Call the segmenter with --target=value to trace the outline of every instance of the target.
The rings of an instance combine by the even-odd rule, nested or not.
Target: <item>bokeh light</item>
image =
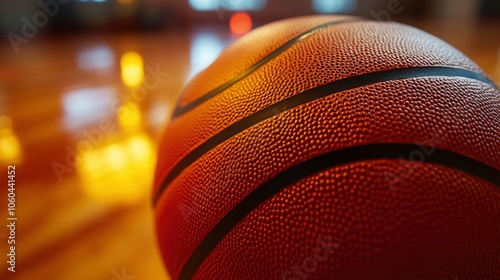
[[[6,164],[15,164],[20,162],[21,158],[21,148],[19,140],[13,131],[13,127],[11,119],[7,116],[0,116],[0,162]]]
[[[125,131],[131,133],[137,131],[141,128],[142,119],[141,110],[137,104],[132,102],[128,102],[119,107],[118,114],[118,120],[121,128]]]
[[[249,14],[244,12],[240,12],[233,14],[230,19],[230,29],[233,34],[238,35],[242,35],[248,33],[252,28],[252,20]]]
[[[121,76],[124,83],[126,85],[129,87],[135,87],[141,85],[144,80],[144,66],[142,56],[135,52],[128,52],[123,54],[121,58]]]
[[[203,70],[207,67],[217,58],[224,48],[226,44],[224,41],[215,34],[209,30],[205,30],[195,34],[192,40],[190,52],[190,67],[188,79],[190,79],[198,73]]]
[[[127,204],[134,203],[144,198],[145,195],[149,194],[151,178],[144,178],[144,174],[147,174],[154,169],[156,159],[154,146],[147,135],[138,133],[125,138],[121,141],[99,147],[95,147],[91,150],[82,154],[81,162],[78,167],[84,193],[92,200],[103,201],[109,203],[116,203]],[[113,173],[113,177],[108,175]],[[132,185],[131,182],[137,182]]]
[[[313,0],[312,3],[313,8],[315,12],[320,13],[350,13],[354,11],[357,6],[357,0]]]

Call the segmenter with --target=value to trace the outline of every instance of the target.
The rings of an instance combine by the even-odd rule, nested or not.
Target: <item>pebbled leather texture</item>
[[[352,147],[382,143],[417,144],[416,151],[406,158],[365,160],[321,170],[292,184],[258,205],[226,234],[191,275],[199,279],[500,279],[500,186],[463,171],[430,162],[437,149],[449,151],[486,165],[500,173],[500,92],[490,84],[472,78],[435,75],[393,79],[341,90],[296,106],[288,106],[287,99],[299,95],[316,94],[315,90],[329,84],[362,75],[395,69],[437,67],[464,69],[484,76],[482,70],[457,50],[440,40],[415,28],[393,22],[376,22],[348,17],[315,16],[287,20],[261,27],[243,38],[225,51],[215,63],[189,83],[179,104],[180,108],[187,105],[232,79],[290,40],[319,25],[335,21],[348,21],[316,30],[240,80],[172,120],[167,127],[160,144],[154,191],[158,193],[166,177],[188,156],[194,159],[172,179],[158,197],[155,208],[159,244],[167,269],[174,279],[182,277],[181,271],[195,251],[222,219],[247,197],[273,178],[287,170],[323,154]],[[215,142],[209,150],[195,157],[193,151],[236,124],[243,128],[223,141]],[[272,109],[273,114],[254,124],[247,121],[274,104],[284,104]],[[318,238],[332,242],[334,248],[329,251],[320,246]],[[317,250],[328,253],[321,262],[315,259]]]

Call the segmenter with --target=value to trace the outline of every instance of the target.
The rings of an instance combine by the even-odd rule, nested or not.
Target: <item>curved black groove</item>
[[[332,82],[300,93],[278,102],[236,122],[224,129],[201,144],[179,161],[172,169],[163,181],[154,197],[154,205],[170,183],[187,167],[211,149],[233,136],[258,123],[273,116],[305,103],[318,99],[343,91],[376,83],[397,80],[420,77],[436,77],[436,76],[469,78],[483,82],[495,87],[495,84],[486,77],[478,73],[463,69],[447,67],[422,67],[418,68],[413,68],[395,69],[364,74]]]
[[[373,144],[346,148],[317,156],[290,168],[284,171],[263,184],[253,191],[223,217],[200,243],[182,268],[179,279],[191,279],[201,264],[224,237],[242,220],[254,209],[262,203],[287,187],[299,181],[325,169],[349,163],[380,159],[410,159],[412,153],[421,150],[421,146],[413,144]],[[436,164],[461,171],[480,178],[500,187],[500,171],[492,167],[470,158],[450,151],[436,148],[432,154],[425,158],[424,162]],[[434,147],[427,147],[433,150]]]
[[[235,77],[216,88],[212,90],[195,100],[185,106],[177,105],[172,117],[175,118],[193,109],[204,102],[220,93],[246,77],[264,65],[268,62],[288,49],[294,45],[298,42],[303,40],[318,31],[334,25],[350,22],[356,21],[360,21],[360,19],[352,18],[352,19],[337,21],[329,22],[318,26],[303,33],[292,39],[277,49],[273,51],[246,70]]]

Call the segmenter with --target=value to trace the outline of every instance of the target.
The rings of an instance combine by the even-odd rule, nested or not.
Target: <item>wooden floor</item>
[[[167,32],[147,34],[108,35],[55,38],[32,38],[16,55],[6,39],[0,47],[0,159],[2,176],[6,177],[7,163],[17,164],[16,247],[16,273],[7,272],[7,227],[0,225],[0,279],[75,280],[97,279],[110,280],[168,279],[156,246],[151,203],[151,183],[156,157],[156,140],[192,68],[203,67],[198,61],[216,53],[218,49],[231,40],[225,27],[214,30],[204,28],[191,32]],[[413,24],[444,39],[464,52],[479,64],[500,85],[500,49],[499,22],[485,22],[472,25],[432,22],[414,22]],[[6,178],[1,178],[0,199],[0,219],[6,221],[7,205]]]

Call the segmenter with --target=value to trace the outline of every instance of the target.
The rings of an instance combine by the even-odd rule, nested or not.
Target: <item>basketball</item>
[[[447,43],[418,29],[399,23],[377,21],[349,16],[325,16],[286,19],[260,27],[242,37],[224,51],[217,60],[187,84],[160,141],[153,196],[158,241],[165,265],[172,279],[339,279],[500,279],[500,94],[497,87],[475,63]]]

